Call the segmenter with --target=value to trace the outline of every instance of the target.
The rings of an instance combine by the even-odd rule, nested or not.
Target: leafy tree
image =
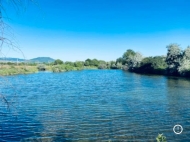
[[[123,54],[122,59],[119,60],[123,62],[122,63],[123,65],[127,64],[128,65],[132,57],[133,58],[134,57],[136,53],[134,53],[136,52],[130,49],[129,49]]]
[[[107,69],[107,63],[105,61],[101,60],[99,60],[98,70],[99,69]]]
[[[54,65],[64,64],[63,63],[63,61],[59,59],[58,59],[54,61]]]
[[[157,57],[147,57],[142,60],[141,65],[142,66],[149,64],[150,64],[150,66],[154,69],[166,69],[167,65],[165,61],[165,57],[159,56],[155,56]]]
[[[102,60],[97,61],[100,63],[98,64],[106,64],[106,61]]]
[[[107,62],[106,65],[108,70],[109,69],[111,68],[111,62]]]
[[[91,60],[92,59],[86,59],[84,63],[85,66],[90,66]]]
[[[181,76],[190,76],[190,46],[189,46],[184,50],[182,59],[178,68],[178,72],[179,72]]]
[[[116,59],[116,63],[120,63],[124,64],[124,60],[121,56],[120,58]]]
[[[136,54],[135,51],[131,50],[133,49],[128,49],[123,55],[122,57],[125,59],[129,58],[130,56],[134,56]]]
[[[84,63],[80,61],[76,61],[74,64],[76,68],[77,67],[82,68],[84,65]]]
[[[68,71],[74,70],[73,69],[74,67],[68,64],[65,66],[65,70]]]
[[[171,44],[166,47],[168,50],[166,60],[166,62],[168,66],[168,73],[173,75],[177,75],[178,73],[178,68],[180,65],[180,64],[182,57],[182,51],[179,45],[177,44]]]
[[[117,69],[116,62],[114,61],[110,61],[110,68],[113,69]]]
[[[188,46],[185,50],[183,54],[183,58],[188,59],[186,60],[190,60],[190,46]]]
[[[134,53],[136,54],[134,55],[129,56],[128,60],[127,63],[128,61],[128,66],[130,70],[133,70],[134,68],[139,66],[143,58],[143,57],[140,53],[136,52],[138,53]]]
[[[100,63],[98,67],[98,69],[106,69],[107,67],[106,63]]]
[[[98,66],[99,63],[97,59],[92,59],[94,60],[88,59],[86,59],[84,65],[87,66]]]
[[[93,59],[92,61],[91,59],[90,65],[93,66],[97,66],[98,68],[99,62],[97,59]]]
[[[122,69],[123,67],[122,63],[121,62],[117,62],[116,65],[117,70],[118,69]]]
[[[66,61],[65,64],[67,65],[74,66],[74,63],[69,61]]]
[[[182,60],[179,67],[178,66],[178,70],[181,76],[187,76],[185,75],[189,74],[190,70],[190,61],[188,60],[182,59]]]
[[[90,62],[89,61],[85,61],[84,65],[86,66],[90,66]]]
[[[134,71],[141,73],[145,73],[160,74],[164,74],[165,72],[165,68],[166,70],[167,64],[165,62],[165,57],[161,56],[157,56],[155,57],[148,57],[144,58],[141,62],[140,67],[136,68],[136,70]]]

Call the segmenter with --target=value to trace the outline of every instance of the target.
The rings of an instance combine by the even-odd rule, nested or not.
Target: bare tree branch
[[[22,7],[23,8],[26,9],[26,4],[27,6],[29,2],[35,3],[33,4],[38,5],[38,3],[34,0],[0,0],[0,56],[6,57],[10,50],[12,50],[21,53],[21,54],[25,60],[25,57],[23,53],[19,47],[19,45],[14,35],[13,29],[8,25],[4,22],[4,19],[8,19],[10,20],[7,15],[8,8],[6,7],[8,6],[12,7],[18,13]],[[8,109],[9,110],[11,102],[6,98],[4,94],[0,93],[0,97],[2,101],[3,102],[5,103]],[[7,81],[1,84],[7,83],[5,84],[9,85],[11,88],[15,89],[15,87],[10,84],[8,80],[5,79],[5,77],[1,77],[3,76],[0,77],[4,79],[0,81],[3,82],[3,81]],[[3,49],[5,48],[8,48],[8,52],[7,53],[3,53]],[[15,94],[16,96],[16,93]]]

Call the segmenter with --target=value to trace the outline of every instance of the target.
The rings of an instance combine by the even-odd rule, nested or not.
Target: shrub
[[[74,63],[75,67],[82,68],[84,65],[84,63],[80,61],[77,61]]]
[[[65,69],[65,65],[55,65],[52,67],[52,71],[55,72],[63,72],[67,69]]]
[[[65,64],[66,65],[74,66],[74,63],[69,61],[66,61]]]
[[[45,71],[46,69],[45,65],[43,64],[39,64],[37,67],[38,70],[41,71]]]
[[[66,71],[70,71],[74,69],[74,67],[70,65],[66,65],[65,68]]]
[[[102,63],[102,65],[101,63],[98,67],[98,69],[106,69],[107,67],[107,65]]]
[[[167,68],[167,64],[165,62],[165,57],[159,56],[155,56],[157,57],[147,57],[143,59],[140,65],[140,67],[135,68],[135,71],[141,73],[160,74],[165,74],[165,69]]]
[[[156,138],[157,142],[167,142],[166,139],[166,137],[162,134],[158,134],[158,136]]]

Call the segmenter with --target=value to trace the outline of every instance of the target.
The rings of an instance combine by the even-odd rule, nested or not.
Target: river
[[[43,141],[47,142],[60,141],[128,141],[156,141],[156,136],[162,133],[166,136],[167,140],[172,142],[177,141],[190,141],[190,80],[184,78],[160,76],[148,75],[141,75],[120,70],[85,70],[81,71],[75,71],[60,73],[42,72],[33,74],[25,75],[10,76],[0,79],[0,89],[2,94],[4,94],[9,102],[8,109],[6,103],[0,102],[0,141],[4,142],[7,141],[11,142],[20,141]],[[176,135],[173,131],[173,127],[177,124],[183,125],[183,131],[180,135]]]

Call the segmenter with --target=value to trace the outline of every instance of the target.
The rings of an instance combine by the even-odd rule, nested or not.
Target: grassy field
[[[0,68],[0,75],[2,76],[11,75],[22,74],[26,74],[38,72],[38,70],[36,66],[22,65],[16,66],[18,65],[1,65]]]
[[[13,75],[22,74],[26,74],[35,73],[39,71],[44,71],[59,72],[63,72],[76,70],[91,69],[98,69],[98,68],[93,66],[77,67],[72,66],[68,65],[43,65],[45,64],[37,65],[15,65],[17,64],[8,65],[2,64],[4,65],[0,65],[0,75],[2,76]]]

